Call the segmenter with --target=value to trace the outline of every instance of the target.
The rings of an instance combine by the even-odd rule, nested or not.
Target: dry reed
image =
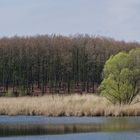
[[[48,95],[40,97],[1,97],[0,100],[0,115],[35,115],[56,116],[140,116],[140,102],[136,103],[132,103],[131,105],[123,105],[121,106],[117,105],[113,105],[109,102],[103,97],[100,97],[95,95],[91,95],[87,94],[88,95]]]

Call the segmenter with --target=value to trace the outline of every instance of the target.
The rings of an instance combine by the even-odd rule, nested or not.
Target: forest
[[[56,94],[85,93],[98,93],[98,88],[102,80],[102,71],[105,63],[110,57],[110,56],[122,51],[127,52],[135,48],[139,48],[140,44],[136,42],[117,41],[111,38],[100,37],[85,35],[78,34],[73,36],[49,35],[40,35],[29,37],[20,37],[16,36],[8,38],[4,37],[0,39],[0,96],[24,96],[26,95],[35,96],[47,94]]]

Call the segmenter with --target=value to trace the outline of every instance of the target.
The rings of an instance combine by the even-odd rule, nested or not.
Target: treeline
[[[86,35],[69,36],[69,37],[64,36],[48,35],[44,35],[44,36],[24,37],[0,38],[0,95],[4,95],[9,94],[17,96],[20,95],[35,95],[51,93],[76,93],[74,92],[83,93],[83,92],[90,93],[94,93],[96,90],[102,79],[102,70],[104,66],[106,60],[112,55],[117,53],[121,51],[128,51],[134,48],[140,47],[139,43],[127,43],[123,41],[116,41],[112,39],[100,37],[94,37]]]

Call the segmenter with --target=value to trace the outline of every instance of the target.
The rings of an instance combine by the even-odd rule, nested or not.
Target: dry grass
[[[47,96],[37,97],[1,97],[0,100],[0,115],[35,115],[56,116],[140,116],[140,102],[135,104],[119,106],[120,105],[113,105],[106,100],[105,98],[93,95],[68,95],[70,96],[62,95],[45,95]]]

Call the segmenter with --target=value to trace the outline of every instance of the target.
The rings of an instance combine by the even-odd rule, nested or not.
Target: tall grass
[[[136,103],[132,103],[131,105],[123,105],[121,106],[117,105],[113,105],[109,102],[103,97],[95,96],[96,95],[91,95],[87,94],[89,95],[48,95],[40,97],[1,97],[0,100],[0,115],[35,115],[56,116],[140,116],[140,102]]]

